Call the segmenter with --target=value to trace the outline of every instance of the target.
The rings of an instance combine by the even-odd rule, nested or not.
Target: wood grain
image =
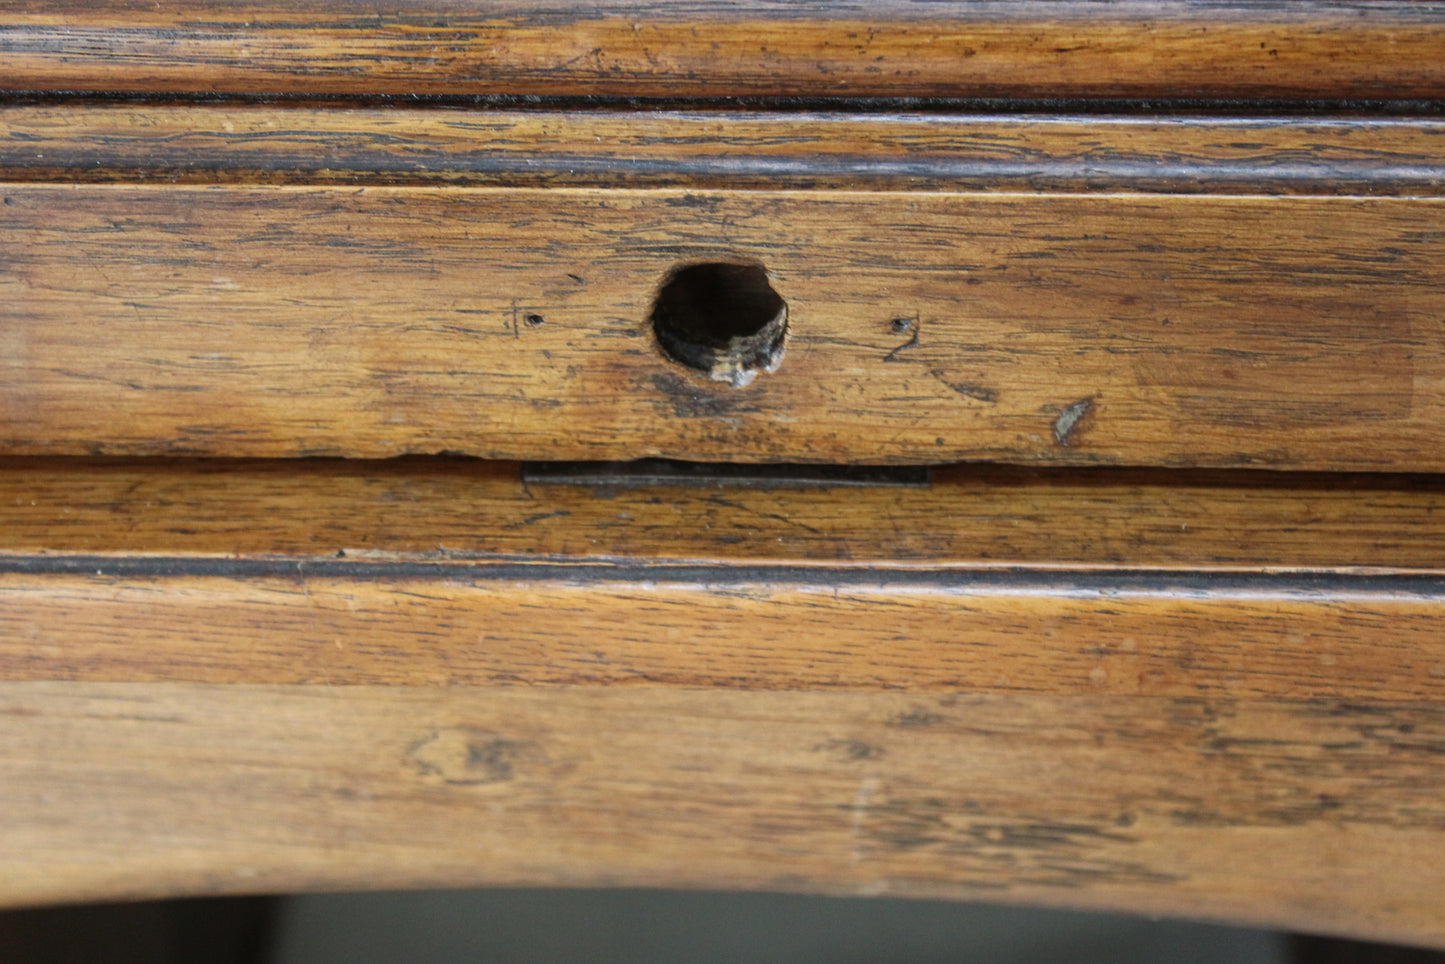
[[[1200,917],[1445,946],[1445,624],[1439,477],[1079,469],[1081,465],[1438,472],[1445,468],[1445,140],[1427,109],[1445,87],[1445,3],[836,3],[600,3],[581,13],[510,1],[403,0],[384,14],[354,1],[20,0],[0,12],[0,90],[40,99],[0,108],[0,454],[109,457],[0,461],[0,903],[337,888],[533,884],[737,887],[980,898]],[[712,258],[761,260],[791,308],[783,367],[741,390],[704,382],[660,359],[645,323],[659,281],[678,263]],[[964,459],[1060,466],[940,468],[927,488],[564,486],[523,483],[513,465],[425,457],[393,461],[117,461],[114,456],[387,456],[442,452],[520,458],[936,463]],[[855,105],[874,97],[1093,103],[1157,97],[1164,104],[1388,107],[1394,118],[900,115],[325,108],[299,98],[399,96],[451,109],[473,98],[582,98]],[[285,106],[75,102],[97,94],[277,96]]]
[[[439,459],[392,462],[123,462],[102,459],[4,463],[0,479],[0,679],[475,686],[496,683],[999,691],[1435,701],[1445,695],[1445,637],[1440,627],[1445,539],[1438,479],[1221,473],[1182,479],[1170,473],[938,469],[930,487],[828,488],[526,485],[512,466]]]
[[[1384,475],[1043,469],[1012,469],[989,465],[934,467],[928,487],[819,488],[769,485],[559,485],[522,482],[518,465],[461,459],[343,460],[147,460],[99,459],[0,459],[0,558],[81,556],[437,562],[609,562],[937,569],[1040,568],[1261,572],[1325,570],[1385,574],[1436,573],[1445,559],[1445,480]]]
[[[588,567],[576,565],[395,565],[317,561],[261,564],[83,557],[57,565],[4,566],[0,576],[0,678],[14,680],[448,686],[502,684],[655,687],[681,686],[792,691],[816,689],[1252,697],[1439,702],[1445,695],[1445,582],[1442,578],[1240,577],[1178,573],[885,573],[773,567]]]
[[[0,286],[5,321],[0,369],[0,451],[11,454],[388,455],[450,451],[493,458],[627,458],[656,455],[707,460],[937,462],[965,459],[1082,464],[1262,466],[1301,469],[1440,470],[1445,458],[1445,296],[1437,268],[1445,257],[1444,209],[1437,199],[638,189],[53,185],[11,184],[2,192]],[[697,379],[660,357],[645,323],[657,285],[676,263],[721,257],[761,260],[789,305],[790,340],[780,370],[741,390]]]
[[[1131,697],[931,696],[901,693],[771,693],[577,688],[437,689],[8,683],[0,686],[0,898],[8,902],[310,889],[495,884],[677,885],[956,897],[1163,913],[1442,945],[1440,895],[1445,892],[1441,756],[1445,721],[1438,706]]]
[[[836,489],[524,485],[515,467],[461,460],[222,462],[11,459],[0,466],[0,904],[342,888],[498,885],[695,886],[967,898],[1165,914],[1441,945],[1445,650],[1437,478],[959,468],[936,471],[932,487]],[[1173,560],[1175,571],[1140,568],[1146,560]]]
[[[818,112],[446,110],[404,108],[102,105],[0,105],[0,178],[10,181],[325,184],[447,184],[501,186],[651,186],[1019,191],[1140,191],[1153,193],[1340,194],[1439,196],[1445,188],[1445,121],[1434,117],[1144,115],[1140,116]]]
[[[8,4],[0,21],[0,52],[7,66],[1,84],[8,90],[330,94],[723,97],[743,96],[890,97],[1434,98],[1445,79],[1445,7],[1434,2],[1192,4],[1178,0],[1130,0],[1108,4],[1043,2],[839,3],[819,5],[713,0],[679,6],[635,0],[565,7],[469,0],[403,0],[382,11],[358,0],[311,2],[194,0],[139,3],[132,0],[25,0]]]

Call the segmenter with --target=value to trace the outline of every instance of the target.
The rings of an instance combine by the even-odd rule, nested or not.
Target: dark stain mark
[[[884,752],[881,748],[856,740],[829,740],[813,748],[817,752],[827,753],[842,761],[850,762],[881,758]]]
[[[1201,764],[1218,774],[1218,785],[1232,788],[1228,793],[1192,794],[1186,788],[1159,792],[1148,806],[1180,825],[1202,827],[1295,827],[1317,822],[1415,828],[1437,831],[1445,828],[1445,809],[1433,774],[1445,752],[1445,716],[1437,707],[1364,705],[1321,700],[1300,704],[1292,712],[1309,725],[1304,731],[1277,727],[1269,717],[1254,720],[1231,701],[1177,700],[1170,707],[1171,723],[1181,727],[1198,750]]]
[[[484,742],[469,743],[467,747],[466,767],[469,773],[478,774],[475,779],[467,782],[481,783],[488,782],[498,782],[513,779],[513,759],[523,746],[513,741],[498,739],[492,739]]]
[[[582,277],[572,273],[568,273],[567,277],[579,285],[584,285],[588,282]]]
[[[1094,398],[1086,398],[1077,401],[1064,408],[1053,424],[1053,436],[1056,444],[1065,447],[1071,446],[1076,435],[1087,428],[1086,419],[1091,415],[1094,405]]]
[[[888,721],[888,725],[905,728],[920,728],[929,727],[943,722],[947,719],[942,715],[934,712],[921,705],[912,708]]]
[[[514,778],[514,764],[529,752],[531,744],[502,738],[492,732],[462,727],[438,730],[408,748],[407,758],[412,767],[421,775],[449,785],[470,786],[505,782]]]
[[[951,381],[942,370],[931,370],[930,374],[941,383],[955,392],[967,398],[988,403],[995,403],[998,398],[998,390],[968,383]]]
[[[709,196],[690,194],[686,194],[680,197],[670,197],[662,199],[665,206],[710,210],[714,210],[723,203],[724,198],[717,196]]]
[[[889,324],[892,330],[900,334],[906,331],[911,333],[909,340],[903,344],[896,347],[887,353],[884,358],[884,362],[893,362],[899,360],[897,356],[902,352],[919,344],[921,321],[917,314],[910,318],[904,317],[896,318]]]
[[[893,852],[927,852],[977,869],[1003,889],[1018,884],[1071,888],[1093,887],[1102,882],[1163,884],[1176,883],[1184,878],[1141,863],[1109,855],[1135,841],[1116,826],[1088,822],[1066,823],[1019,814],[992,814],[979,800],[928,798],[896,798],[860,808],[856,805],[844,806],[863,839],[880,849]]]
[[[651,377],[654,387],[670,402],[675,416],[682,418],[696,417],[707,418],[737,414],[754,413],[759,411],[757,403],[747,394],[714,392],[672,373],[660,373]]]

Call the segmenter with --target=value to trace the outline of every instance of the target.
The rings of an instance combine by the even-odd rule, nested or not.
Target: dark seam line
[[[638,582],[720,586],[770,584],[796,586],[925,588],[947,590],[1028,590],[1095,595],[1139,592],[1202,595],[1255,591],[1325,597],[1343,593],[1402,594],[1432,597],[1445,595],[1445,575],[1293,571],[1273,573],[1207,572],[1167,569],[1132,570],[1007,568],[1001,569],[905,569],[757,564],[699,564],[578,561],[389,561],[367,562],[328,557],[235,559],[214,557],[26,556],[0,556],[0,574],[47,575],[88,575],[145,578],[220,577],[224,578],[311,577],[375,581],[416,580],[484,582],[546,581],[572,584]]]

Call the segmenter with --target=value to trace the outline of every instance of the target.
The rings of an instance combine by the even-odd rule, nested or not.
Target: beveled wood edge
[[[0,105],[0,181],[322,184],[453,184],[473,186],[681,186],[1094,192],[1435,195],[1445,192],[1445,118],[1005,116],[975,114],[847,115],[812,112],[719,115],[693,111],[555,111],[143,105]]]
[[[840,690],[1438,702],[1445,697],[1445,577],[1227,576],[1195,573],[915,572],[732,566],[589,567],[540,564],[393,565],[333,561],[141,560],[86,558],[0,561],[0,680],[40,681],[318,685],[480,686],[692,686],[746,690]]]
[[[120,0],[31,3],[10,4],[0,22],[0,48],[8,56],[4,86],[10,90],[376,94],[489,94],[661,96],[817,95],[828,96],[1262,97],[1439,97],[1444,70],[1438,54],[1445,13],[1441,3],[1264,3],[1205,6],[1169,0],[1092,4],[1049,2],[831,5],[820,11],[770,3],[690,5],[686,16],[662,2],[611,3],[579,15],[522,3],[487,6],[438,0],[397,5],[388,16],[354,0],[304,4],[258,1],[239,8],[211,0],[152,5]]]

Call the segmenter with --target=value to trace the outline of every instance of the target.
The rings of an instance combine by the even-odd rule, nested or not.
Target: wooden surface
[[[791,485],[558,485],[523,481],[518,465],[465,459],[333,460],[12,459],[0,460],[0,559],[104,556],[118,552],[129,558],[300,559],[384,563],[553,562],[854,567],[864,569],[1004,569],[1016,567],[1247,573],[1328,570],[1363,574],[1431,574],[1445,561],[1445,480],[1428,476],[1002,468],[984,465],[933,468],[931,485],[830,488]]]
[[[1442,577],[1375,579],[1328,577],[1227,578],[1174,572],[1103,576],[1095,572],[902,574],[753,567],[627,567],[337,564],[320,561],[243,565],[86,557],[63,567],[0,568],[0,669],[13,681],[437,686],[546,685],[731,687],[751,690],[896,689],[918,692],[994,692],[1437,702],[1445,695],[1445,630],[1441,629]]]
[[[407,887],[486,883],[725,886],[852,893],[943,896],[1166,913],[1441,944],[1441,743],[1445,730],[1439,706],[1001,694],[932,696],[894,692],[776,693],[626,687],[443,689],[0,683],[0,833],[10,865],[0,884],[9,901],[350,887]]]
[[[1436,198],[1283,197],[643,190],[14,184],[5,188],[0,231],[16,242],[0,255],[4,355],[0,355],[0,451],[12,454],[387,455],[449,451],[494,458],[631,458],[654,455],[708,460],[930,462],[971,459],[1079,464],[1262,466],[1281,468],[1435,470],[1445,467],[1445,297],[1437,276],[1445,254],[1444,209]],[[697,379],[660,356],[645,323],[657,285],[675,264],[712,258],[761,260],[789,307],[789,342],[779,370],[741,389]]]
[[[1423,478],[947,469],[928,487],[568,486],[521,481],[516,466],[433,459],[392,462],[8,460],[0,475],[0,903],[185,894],[500,884],[697,886],[954,897],[1171,914],[1442,946],[1445,649],[1439,480]]]
[[[1441,468],[1445,298],[1440,285],[1444,125],[1433,119],[1036,117],[368,110],[63,105],[0,110],[0,233],[14,241],[0,256],[0,451],[24,454],[385,455],[450,451],[496,458],[611,458],[935,462],[947,460],[1421,470]],[[761,261],[789,306],[789,339],[780,370],[740,389],[701,380],[662,358],[645,323],[658,284],[676,264],[712,258]]]
[[[1023,192],[1101,192],[1440,196],[1445,190],[1445,120],[1431,116],[1289,115],[1240,117],[1158,113],[1124,114],[877,113],[672,110],[481,110],[291,106],[102,104],[84,102],[0,104],[0,177],[7,181],[296,184],[626,187],[630,186]]]
[[[1445,466],[1445,128],[1431,113],[1445,78],[1445,3],[900,3],[592,4],[585,14],[515,2],[263,3],[20,0],[0,15],[0,652],[0,904],[338,888],[527,884],[694,886],[945,896],[1180,915],[1445,946],[1445,534],[1440,476]],[[660,358],[646,324],[658,283],[681,262],[760,261],[790,308],[782,367],[741,389],[706,382]],[[1030,465],[938,468],[929,487],[564,486],[520,479],[517,465],[425,457],[392,461],[118,460],[113,456],[387,456],[444,452],[504,458],[936,463],[968,458]],[[930,106],[931,115],[749,112],[773,108]],[[1087,114],[1149,97],[1189,116]],[[1033,111],[1010,118],[940,111],[1000,106]]]
[[[0,83],[8,90],[438,95],[560,95],[676,97],[923,97],[1402,98],[1437,96],[1444,78],[1445,9],[1438,2],[1256,2],[1204,5],[1172,0],[1127,0],[1108,4],[1041,2],[856,2],[806,5],[715,0],[678,6],[641,0],[565,5],[467,0],[402,0],[384,9],[356,0],[255,0],[242,4],[213,0],[26,0],[8,3],[0,20],[0,53],[7,67]]]

